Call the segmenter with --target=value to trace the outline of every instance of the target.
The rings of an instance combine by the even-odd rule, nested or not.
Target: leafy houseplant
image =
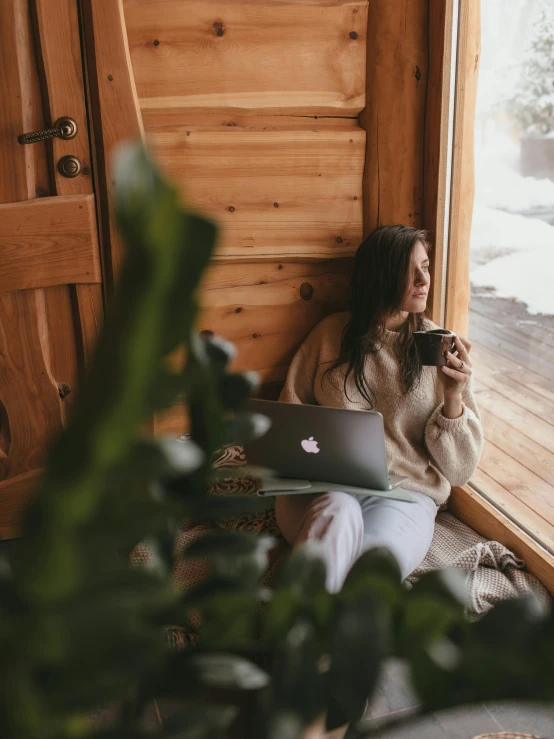
[[[117,216],[128,245],[127,261],[94,360],[70,425],[53,450],[40,490],[25,519],[25,538],[0,569],[0,723],[3,739],[195,739],[224,737],[236,711],[224,701],[213,704],[211,689],[250,691],[253,695],[250,736],[262,739],[298,738],[322,714],[331,728],[359,719],[375,687],[383,661],[393,655],[409,663],[423,712],[478,700],[509,698],[553,700],[554,616],[538,611],[534,599],[508,600],[476,624],[466,623],[459,581],[450,573],[426,575],[412,592],[401,587],[398,567],[386,552],[374,549],[359,558],[340,593],[330,595],[325,588],[325,567],[316,550],[307,548],[293,552],[271,590],[259,586],[270,538],[214,529],[192,545],[184,556],[209,558],[210,576],[182,593],[175,588],[171,574],[177,558],[175,540],[184,516],[202,522],[258,508],[264,503],[250,499],[220,499],[206,496],[213,453],[225,444],[265,430],[265,419],[240,414],[241,401],[255,389],[252,376],[228,371],[233,347],[218,338],[199,339],[194,332],[196,287],[212,253],[216,233],[213,224],[180,208],[175,191],[162,179],[142,148],[132,147],[120,154],[117,176]],[[191,422],[191,441],[153,440],[138,433],[143,420],[182,397],[186,400]],[[170,648],[165,631],[172,627],[189,628],[193,620],[199,625],[199,642],[182,652]],[[148,722],[148,710],[154,700],[172,700],[172,716],[161,726]],[[128,554],[139,541],[149,541],[154,553],[147,567],[132,567]],[[163,359],[181,344],[187,357],[181,373],[166,370]],[[111,705],[110,718],[100,725],[91,718],[95,709]]]

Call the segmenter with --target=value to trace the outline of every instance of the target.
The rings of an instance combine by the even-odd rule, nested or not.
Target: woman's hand
[[[444,394],[444,405],[443,414],[448,418],[457,418],[463,413],[462,399],[461,401],[463,391],[472,373],[472,364],[469,355],[471,348],[471,343],[466,339],[459,337],[455,337],[455,343],[458,354],[456,356],[449,352],[445,353],[449,364],[437,368],[439,379],[442,385]]]

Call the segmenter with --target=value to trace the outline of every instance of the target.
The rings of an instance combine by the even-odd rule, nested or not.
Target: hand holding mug
[[[464,389],[472,373],[472,365],[469,354],[471,349],[471,343],[466,339],[456,336],[454,341],[457,352],[456,356],[450,352],[446,352],[447,364],[437,368],[438,375],[442,385],[445,397],[461,396]]]

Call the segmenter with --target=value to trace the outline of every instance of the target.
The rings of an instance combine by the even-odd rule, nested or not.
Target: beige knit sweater
[[[385,331],[381,347],[377,353],[368,357],[366,364],[367,378],[378,400],[374,409],[383,415],[389,474],[407,476],[405,487],[427,494],[441,505],[448,497],[452,485],[464,485],[474,472],[482,451],[483,433],[470,379],[463,394],[463,414],[457,419],[448,419],[442,414],[443,392],[435,367],[424,367],[420,382],[407,396],[402,393],[398,361],[393,348],[398,336],[395,332]],[[342,331],[349,317],[347,312],[330,315],[316,326],[296,354],[290,366],[286,382],[279,399],[285,402],[320,405],[329,407],[362,410],[368,407],[359,393],[351,376],[349,380],[347,399],[344,390],[345,368],[339,368],[330,378],[328,374],[322,382],[322,374],[329,365],[323,363],[335,360],[339,354]],[[426,321],[426,329],[437,328],[432,322]]]

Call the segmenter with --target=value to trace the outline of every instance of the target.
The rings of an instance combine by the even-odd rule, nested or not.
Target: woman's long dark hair
[[[346,395],[348,378],[353,375],[356,387],[371,410],[376,404],[375,392],[368,382],[364,371],[366,356],[378,352],[388,316],[400,310],[412,276],[411,255],[418,240],[429,250],[426,232],[402,225],[379,226],[362,243],[356,253],[351,284],[350,318],[343,332],[339,356],[323,374],[322,380],[341,366],[348,365],[343,383]],[[423,314],[409,313],[406,321],[398,332],[398,338],[394,345],[400,366],[400,375],[404,393],[409,393],[419,381],[422,370],[413,338],[414,331],[423,329]]]

